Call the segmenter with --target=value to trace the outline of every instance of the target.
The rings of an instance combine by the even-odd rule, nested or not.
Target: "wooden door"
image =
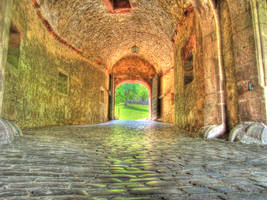
[[[156,120],[158,117],[158,101],[159,91],[158,93],[159,89],[159,79],[158,75],[155,75],[152,80],[152,120]]]
[[[110,120],[114,120],[115,112],[115,94],[114,77],[113,73],[112,73],[109,78],[110,78],[109,83],[109,118]]]

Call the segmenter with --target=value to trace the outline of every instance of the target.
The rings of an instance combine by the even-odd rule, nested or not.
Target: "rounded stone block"
[[[14,123],[11,121],[1,118],[0,119],[0,144],[9,144],[13,141],[16,136],[22,136],[22,132],[18,126]]]
[[[233,128],[231,132],[230,133],[229,140],[232,142],[239,142],[247,144],[267,144],[267,127],[264,123],[256,122],[245,122],[240,124],[239,124]]]
[[[212,139],[217,138],[223,135],[225,131],[225,127],[222,123],[221,125],[210,125],[203,127],[199,130],[199,136],[206,139]]]

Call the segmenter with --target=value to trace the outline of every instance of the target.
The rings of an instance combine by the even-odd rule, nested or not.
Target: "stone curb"
[[[21,136],[23,135],[21,130],[20,129],[14,122],[1,118],[0,119],[0,144],[10,144],[15,138],[16,137]]]
[[[229,141],[234,142],[239,142],[247,144],[262,144],[266,145],[267,143],[267,127],[264,123],[258,122],[246,122],[239,124],[232,129],[229,136]]]

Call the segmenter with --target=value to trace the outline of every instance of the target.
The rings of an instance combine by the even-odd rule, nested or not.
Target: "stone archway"
[[[114,113],[115,92],[117,87],[122,84],[125,83],[140,83],[144,85],[148,90],[149,91],[150,103],[150,119],[152,116],[152,112],[153,108],[152,99],[153,93],[152,95],[153,76],[154,78],[157,74],[157,73],[155,69],[148,61],[143,58],[139,56],[134,55],[130,55],[122,58],[113,66],[111,72],[113,79],[113,83],[114,87],[113,88],[114,92],[110,92],[114,95],[111,99],[110,106],[111,107],[113,111],[110,111]],[[156,100],[158,100],[158,93],[157,96]]]

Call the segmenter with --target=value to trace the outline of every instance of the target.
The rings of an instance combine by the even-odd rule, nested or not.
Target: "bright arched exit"
[[[116,87],[115,104],[115,119],[122,120],[148,120],[150,117],[150,95],[149,88],[146,86],[140,83],[133,83],[128,82],[120,84]]]

